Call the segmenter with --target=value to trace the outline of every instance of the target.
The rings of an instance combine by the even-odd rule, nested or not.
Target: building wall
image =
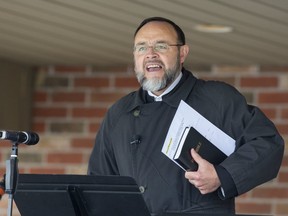
[[[130,92],[139,88],[132,67],[98,69],[90,66],[48,66],[37,69],[35,85],[32,116],[33,130],[40,135],[40,143],[34,146],[19,145],[19,169],[21,173],[86,174],[89,155],[94,143],[94,139],[103,117],[109,106],[119,98]],[[249,103],[259,106],[275,124],[287,143],[288,137],[288,67],[259,67],[255,65],[247,66],[227,66],[220,65],[209,67],[199,67],[191,70],[196,76],[205,79],[221,80],[231,84],[244,94]],[[237,213],[270,214],[280,216],[288,215],[288,154],[286,150],[283,162],[278,177],[272,181],[264,184],[237,198]],[[0,168],[1,174],[5,174],[5,160],[9,159],[12,144],[6,141],[1,141],[0,150]],[[7,195],[4,195],[0,204],[0,215],[6,215],[7,201]],[[15,206],[13,215],[19,215]]]
[[[32,97],[33,85],[33,76],[34,74],[32,68],[21,64],[16,64],[8,61],[0,60],[0,97],[1,101],[0,106],[0,129],[6,128],[10,128],[12,130],[20,130],[20,128],[30,128],[32,123],[31,118]],[[22,114],[25,113],[25,115]]]

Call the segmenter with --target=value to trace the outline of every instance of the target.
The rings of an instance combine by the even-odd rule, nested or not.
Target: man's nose
[[[150,57],[153,56],[157,56],[157,52],[156,52],[154,47],[153,46],[149,46],[147,47],[147,51],[146,55]]]

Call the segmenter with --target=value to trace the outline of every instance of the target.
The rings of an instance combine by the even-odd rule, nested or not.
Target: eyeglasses
[[[140,55],[145,54],[146,54],[150,47],[152,48],[154,52],[164,53],[168,51],[170,46],[183,46],[183,44],[175,44],[159,43],[155,43],[154,45],[150,46],[149,46],[146,44],[139,44],[134,47],[134,51],[135,53]]]

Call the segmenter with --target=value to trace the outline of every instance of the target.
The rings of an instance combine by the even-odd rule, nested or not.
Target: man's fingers
[[[195,185],[193,186],[199,190],[201,194],[206,194],[210,191],[204,186],[206,185],[199,184],[201,183],[194,180],[189,180],[189,182],[193,185]]]
[[[202,158],[192,147],[191,151],[191,155],[194,160],[199,164],[200,161],[201,163]]]

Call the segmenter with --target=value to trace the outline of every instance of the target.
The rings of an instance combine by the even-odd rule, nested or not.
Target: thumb
[[[191,154],[192,158],[196,161],[195,162],[199,164],[203,159],[195,150],[193,147],[191,150]]]

